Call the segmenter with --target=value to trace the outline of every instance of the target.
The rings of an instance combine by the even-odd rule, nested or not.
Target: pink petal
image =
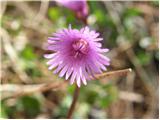
[[[77,73],[78,72],[74,71],[71,77],[70,84],[73,84],[75,80]]]
[[[48,69],[50,70],[56,67],[56,65],[57,67],[59,63],[55,63],[51,65],[51,67],[50,65]]]
[[[102,38],[95,38],[94,41],[102,41],[104,39]]]
[[[56,41],[61,39],[58,37],[48,37],[48,40]]]
[[[82,76],[82,81],[84,85],[88,85],[87,84],[86,80],[84,76]]]
[[[54,57],[58,54],[56,53],[52,53],[54,54],[45,54],[44,57],[49,59]]]
[[[81,85],[80,75],[77,74],[77,84],[79,88]]]
[[[106,49],[96,48],[96,51],[102,53],[108,52],[109,50],[110,49]]]
[[[61,77],[63,77],[66,72],[68,68],[67,64],[61,71],[59,75]]]
[[[69,68],[66,74],[66,81],[68,79],[71,74],[73,70],[73,66],[71,69]]]
[[[63,63],[62,65],[62,61],[61,61],[58,67],[53,73],[55,74],[59,72],[64,66],[66,64]]]
[[[89,28],[87,27],[85,27],[84,33],[88,34],[89,30]]]

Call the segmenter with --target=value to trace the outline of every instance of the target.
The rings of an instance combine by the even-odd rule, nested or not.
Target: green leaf
[[[155,7],[159,7],[159,0],[152,0],[154,1],[150,1]]]
[[[37,68],[37,67],[28,68],[30,67],[26,68],[26,70],[27,74],[33,77],[41,77],[42,76],[42,72],[38,69]]]
[[[0,118],[7,118],[8,117],[6,112],[6,108],[4,104],[3,104],[1,100],[0,113]]]
[[[80,103],[79,104],[77,107],[76,112],[74,112],[73,116],[75,119],[86,118],[88,115],[90,111],[90,107],[89,104],[88,104],[84,102]]]
[[[60,105],[58,106],[57,107],[54,112],[54,118],[65,118],[68,111],[69,106],[70,107],[72,100],[72,96],[70,95],[66,95],[68,96],[65,96],[62,100]]]
[[[146,65],[150,63],[152,57],[150,56],[152,55],[144,51],[139,51],[137,54],[137,56],[141,64],[142,65]]]
[[[48,14],[49,18],[53,21],[57,20],[59,17],[61,12],[60,11],[58,8],[59,7],[51,7],[50,9],[49,7]]]
[[[89,104],[93,104],[96,100],[96,99],[98,96],[97,92],[93,91],[91,91],[85,96],[87,100],[87,101]]]
[[[64,11],[64,16],[66,16],[66,20],[67,24],[71,24],[75,22],[76,20],[76,19],[74,15],[72,11],[71,13],[71,11],[67,9],[63,9]]]
[[[106,25],[106,18],[105,13],[101,10],[96,10],[94,13],[97,19],[97,22],[101,25]]]
[[[75,85],[70,85],[70,87],[69,85],[67,89],[68,93],[73,94],[76,86]]]
[[[31,46],[27,45],[23,51],[22,51],[20,55],[22,56],[19,56],[26,60],[32,60],[36,59],[37,55],[36,57],[36,53],[35,55],[33,49]]]
[[[158,61],[159,59],[159,51],[157,51],[159,50],[155,51],[155,57]]]
[[[36,59],[38,58],[36,54],[34,52],[32,47],[28,45],[27,45],[24,50],[20,53],[20,57],[19,66],[24,70],[28,73],[27,74],[33,77],[38,77],[36,76],[40,77],[42,75],[41,71],[37,68]]]
[[[113,102],[116,100],[117,100],[118,96],[118,92],[117,88],[113,85],[111,84],[107,84],[109,85],[106,85],[102,88],[106,91],[103,91],[106,93],[102,93],[104,94],[100,96],[99,100],[99,104],[102,108],[106,108],[107,107]]]
[[[128,8],[125,10],[124,11],[123,16],[122,14],[123,19],[126,18],[130,17],[137,16],[141,15],[142,12],[137,8]]]
[[[21,98],[20,101],[19,106],[20,104],[19,109],[20,110],[24,111],[26,115],[30,118],[32,118],[39,114],[40,110],[40,104],[38,100],[36,98],[28,96],[25,96]]]
[[[61,118],[65,118],[68,111],[68,107],[64,106],[58,106],[54,111],[54,118],[58,119]]]
[[[1,116],[0,117],[5,118],[9,118],[7,117],[12,118],[14,118],[16,115],[16,111],[15,113],[16,109],[16,106],[15,105],[11,106],[8,106],[6,102],[7,101],[2,101],[1,104]]]

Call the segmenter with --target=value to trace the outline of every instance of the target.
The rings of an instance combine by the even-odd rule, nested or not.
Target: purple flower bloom
[[[49,70],[51,70],[55,67],[54,74],[59,73],[60,78],[61,77],[65,76],[65,80],[70,79],[70,83],[72,84],[76,82],[79,88],[81,86],[81,82],[86,85],[87,83],[86,81],[91,79],[91,76],[93,76],[98,73],[102,73],[102,70],[106,70],[105,64],[107,67],[110,63],[110,59],[101,54],[108,51],[108,49],[103,49],[101,48],[102,44],[98,41],[100,41],[104,40],[102,38],[98,38],[99,35],[100,34],[94,31],[90,31],[88,27],[83,28],[79,30],[75,29],[72,29],[70,25],[69,29],[65,29],[61,30],[56,33],[53,34],[53,36],[48,38],[48,48],[46,49],[53,51],[54,53],[45,55],[45,58],[50,59],[47,63],[49,66]]]
[[[74,11],[75,13],[76,11],[77,16],[80,17],[87,17],[88,13],[88,8],[86,0],[78,0],[80,1],[74,0],[56,0],[56,2],[57,2],[65,7]]]

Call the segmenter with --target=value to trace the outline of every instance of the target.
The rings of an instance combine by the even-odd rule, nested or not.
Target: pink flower
[[[57,2],[67,8],[70,9],[75,12],[78,17],[80,18],[84,17],[83,18],[87,17],[88,13],[88,8],[86,0],[78,0],[80,1],[76,0],[54,0]]]
[[[59,31],[58,32],[53,34],[53,36],[48,38],[48,48],[46,49],[53,51],[53,53],[51,54],[47,54],[46,53],[45,58],[50,59],[47,63],[49,66],[49,70],[51,70],[55,67],[54,74],[59,73],[60,78],[61,77],[65,76],[66,80],[70,79],[70,83],[72,84],[75,82],[77,83],[78,87],[80,87],[82,82],[85,86],[87,83],[86,81],[91,79],[91,76],[94,76],[94,74],[101,73],[106,70],[106,65],[107,67],[110,63],[110,59],[105,56],[101,53],[108,52],[108,49],[103,49],[101,48],[102,44],[98,41],[100,41],[104,40],[102,38],[98,38],[99,35],[100,34],[94,31],[90,31],[88,27],[83,28],[79,30],[69,27],[68,29],[64,29]]]

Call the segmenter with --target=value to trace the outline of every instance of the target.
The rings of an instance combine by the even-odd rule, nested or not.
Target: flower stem
[[[80,88],[76,85],[76,87],[74,93],[73,100],[68,112],[67,117],[67,119],[70,119],[74,111],[75,107],[79,94],[79,92]]]

